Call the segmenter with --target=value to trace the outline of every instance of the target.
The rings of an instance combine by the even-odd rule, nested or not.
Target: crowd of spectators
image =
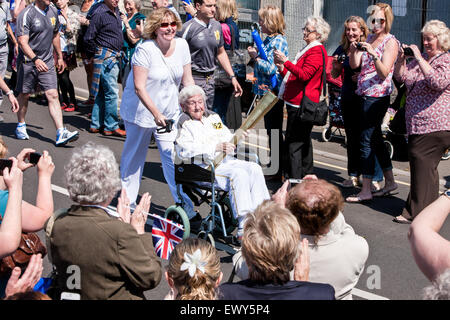
[[[118,0],[84,1],[79,11],[69,5],[68,0],[36,0],[31,5],[19,0],[0,20],[6,31],[0,34],[0,77],[4,76],[5,48],[17,57],[17,100],[2,78],[0,85],[18,116],[17,139],[28,139],[25,120],[29,98],[39,84],[47,99],[49,110],[57,131],[56,146],[75,141],[79,134],[64,128],[62,113],[75,111],[78,107],[69,73],[77,66],[77,53],[83,58],[90,95],[84,105],[92,106],[90,132],[125,137],[120,168],[110,148],[90,142],[74,150],[64,169],[69,197],[77,204],[55,215],[51,185],[55,164],[46,150],[35,165],[30,162],[31,148],[23,149],[3,171],[0,180],[0,257],[9,256],[18,248],[21,232],[35,232],[45,229],[48,236],[49,259],[56,270],[52,298],[59,299],[64,291],[76,294],[82,299],[145,299],[144,292],[159,285],[163,272],[160,259],[156,256],[151,236],[145,229],[152,196],[145,192],[137,203],[144,162],[151,137],[155,138],[160,154],[164,176],[174,199],[177,200],[172,154],[176,152],[180,158],[206,157],[212,160],[218,153],[226,156],[217,171],[219,188],[230,190],[241,248],[233,258],[233,271],[242,281],[224,283],[217,250],[202,239],[186,239],[177,245],[171,255],[165,276],[170,290],[165,299],[198,300],[228,299],[335,300],[352,299],[352,292],[364,269],[369,253],[369,244],[346,222],[343,212],[344,203],[359,203],[392,194],[398,187],[394,179],[392,163],[382,140],[381,126],[393,88],[393,77],[407,86],[406,121],[411,178],[411,189],[402,214],[393,220],[399,223],[412,223],[408,235],[414,260],[432,285],[424,290],[424,299],[449,299],[450,268],[449,241],[438,234],[450,211],[450,192],[439,196],[437,163],[449,145],[449,106],[450,30],[442,21],[430,20],[422,30],[424,54],[414,45],[402,45],[390,32],[394,18],[391,7],[383,3],[376,3],[367,26],[362,18],[353,16],[347,19],[341,45],[334,53],[332,77],[345,76],[342,97],[347,134],[352,136],[348,150],[348,178],[343,187],[357,187],[362,174],[361,192],[345,199],[337,187],[313,175],[312,124],[301,120],[301,104],[305,96],[317,103],[323,91],[322,75],[326,67],[328,55],[324,46],[331,31],[328,23],[321,17],[308,17],[302,28],[305,46],[289,61],[284,18],[279,7],[265,6],[258,14],[268,60],[263,60],[255,47],[247,50],[254,63],[256,81],[252,93],[262,96],[269,88],[281,99],[263,121],[270,137],[271,130],[280,130],[284,104],[288,114],[285,141],[279,136],[288,158],[274,176],[305,179],[295,187],[287,180],[271,198],[260,165],[232,158],[235,148],[225,123],[226,99],[216,99],[224,94],[228,98],[242,95],[242,89],[226,51],[237,47],[236,3],[232,0],[219,0],[216,13],[216,0],[196,0],[184,7],[194,18],[184,23],[169,1],[152,1],[153,11],[149,16],[142,15],[140,0],[125,0],[126,14],[119,11]],[[1,295],[6,299],[50,299],[47,295],[33,292],[33,288],[42,275],[42,255],[33,255],[26,269],[14,268],[10,275],[0,278]],[[23,171],[36,166],[38,181],[35,205],[22,200]],[[67,289],[67,268],[74,265],[81,269],[80,286]],[[217,91],[213,75],[218,66],[230,77],[230,85]],[[193,222],[202,218],[184,194],[187,215]],[[121,128],[118,113],[118,83],[120,77],[124,90],[120,112],[125,129]],[[372,184],[376,179],[378,164],[385,179],[385,187],[378,189]],[[8,147],[0,138],[0,158],[7,158]],[[172,130],[161,133],[158,128],[167,128],[172,120],[179,120]],[[120,191],[116,212],[108,207]],[[31,27],[37,20],[45,27],[38,30]],[[277,77],[277,86],[271,88],[273,75]],[[8,35],[14,46],[8,50]],[[10,23],[17,18],[13,33]]]

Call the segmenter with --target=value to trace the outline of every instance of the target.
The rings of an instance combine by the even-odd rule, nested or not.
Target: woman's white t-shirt
[[[191,57],[187,41],[181,38],[176,38],[175,50],[170,57],[164,57],[154,40],[147,40],[138,45],[132,58],[132,66],[140,66],[148,69],[146,85],[146,90],[149,96],[162,114],[168,119],[172,119],[177,120],[181,112],[181,109],[178,101],[179,89],[183,74],[183,67],[187,64],[191,63]],[[133,70],[131,70],[122,97],[120,112],[122,119],[140,126],[149,128],[156,127],[152,113],[146,108],[135,93],[134,79]]]

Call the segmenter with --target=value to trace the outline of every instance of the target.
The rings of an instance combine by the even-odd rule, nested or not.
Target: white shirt
[[[164,57],[154,40],[147,40],[138,45],[132,59],[132,65],[140,66],[148,69],[146,85],[146,91],[160,112],[169,119],[177,120],[181,112],[181,108],[178,101],[179,88],[183,75],[183,67],[191,62],[191,59],[188,44],[184,39],[176,38],[175,50],[170,57]],[[122,96],[122,101],[120,109],[120,114],[123,120],[148,128],[156,127],[153,116],[140,100],[135,92],[133,69],[130,74],[127,80],[126,86]]]

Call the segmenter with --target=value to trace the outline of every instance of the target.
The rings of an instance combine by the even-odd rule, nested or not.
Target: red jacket
[[[306,96],[314,102],[319,102],[322,88],[323,59],[322,50],[325,58],[325,65],[327,62],[327,53],[325,48],[322,44],[311,48],[299,59],[295,65],[289,61],[285,61],[283,70],[281,73],[283,78],[289,70],[291,73],[288,79],[283,96],[284,101],[293,105],[300,106],[303,96],[303,91],[306,84],[306,91],[305,89]]]

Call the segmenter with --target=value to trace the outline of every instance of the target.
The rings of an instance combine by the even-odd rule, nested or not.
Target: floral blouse
[[[450,131],[450,53],[446,52],[431,59],[429,62],[433,69],[426,77],[422,72],[418,63],[415,59],[408,63],[404,72],[400,77],[400,81],[404,82],[407,88],[407,95],[405,109],[406,126],[408,135],[423,134],[440,131]],[[427,55],[423,54],[424,59],[428,59]]]
[[[365,51],[362,56],[361,71],[358,77],[358,84],[356,92],[359,96],[382,97],[387,96],[391,94],[393,90],[393,85],[392,78],[394,70],[394,64],[388,75],[384,80],[379,77],[376,70],[375,63],[370,55]],[[398,41],[393,34],[388,34],[379,45],[375,49],[379,59],[382,59],[386,43],[392,38],[396,41]],[[368,42],[370,39],[374,35],[369,35]]]

